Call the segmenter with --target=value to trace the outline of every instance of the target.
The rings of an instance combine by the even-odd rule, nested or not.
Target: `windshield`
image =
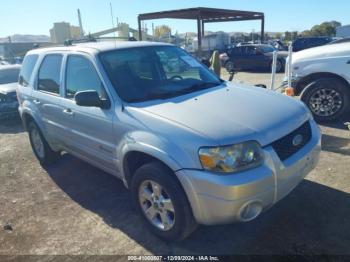
[[[262,45],[260,49],[261,49],[263,53],[268,53],[276,51],[276,50],[273,46],[267,45],[263,46]]]
[[[19,73],[20,69],[19,68],[15,68],[13,69],[5,69],[1,70],[0,68],[0,84],[3,84],[14,83],[18,81]]]
[[[193,92],[201,89],[208,88],[221,84],[220,79],[212,72],[183,50],[177,47],[171,46],[151,46],[149,47],[143,47],[123,49],[104,52],[100,54],[100,59],[113,85],[119,95],[124,101],[131,102],[137,102],[155,99],[163,99],[184,94]]]

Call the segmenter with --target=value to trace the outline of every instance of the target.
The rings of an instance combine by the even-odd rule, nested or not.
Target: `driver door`
[[[95,162],[110,169],[114,169],[116,156],[115,151],[116,142],[113,133],[113,124],[114,116],[113,107],[107,108],[78,106],[75,102],[74,96],[77,92],[90,90],[97,91],[100,97],[108,100],[112,103],[106,92],[103,84],[98,74],[92,61],[87,56],[81,55],[68,55],[66,62],[65,73],[65,89],[64,100],[62,104],[63,108],[63,112],[67,129],[69,142],[68,146],[70,151]]]

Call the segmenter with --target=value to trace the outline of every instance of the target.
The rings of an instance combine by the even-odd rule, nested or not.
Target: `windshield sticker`
[[[201,64],[194,58],[190,56],[181,56],[181,59],[189,65],[189,66],[194,67],[201,67]]]

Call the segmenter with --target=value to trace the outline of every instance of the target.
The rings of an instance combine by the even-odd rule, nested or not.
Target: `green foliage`
[[[313,26],[310,30],[306,30],[301,33],[301,35],[305,37],[316,36],[328,36],[330,37],[335,36],[336,32],[336,28],[339,26],[341,26],[341,23],[336,21],[331,21],[329,22],[323,22],[322,24]]]
[[[165,35],[166,34],[172,33],[171,32],[171,28],[169,26],[165,25],[160,25],[162,26],[156,26],[155,31],[155,35],[158,39],[159,38]]]

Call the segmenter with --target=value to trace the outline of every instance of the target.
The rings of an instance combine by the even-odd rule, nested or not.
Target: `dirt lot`
[[[67,154],[58,163],[45,170],[39,165],[31,151],[27,136],[18,121],[0,122],[0,254],[150,254],[304,254],[350,254],[350,133],[340,122],[330,126],[322,126],[323,138],[323,150],[318,166],[293,192],[271,209],[252,222],[222,226],[201,227],[188,239],[180,243],[167,243],[158,239],[145,230],[140,218],[132,210],[128,191],[119,180]],[[239,73],[236,78],[253,84],[269,82],[269,74]]]

